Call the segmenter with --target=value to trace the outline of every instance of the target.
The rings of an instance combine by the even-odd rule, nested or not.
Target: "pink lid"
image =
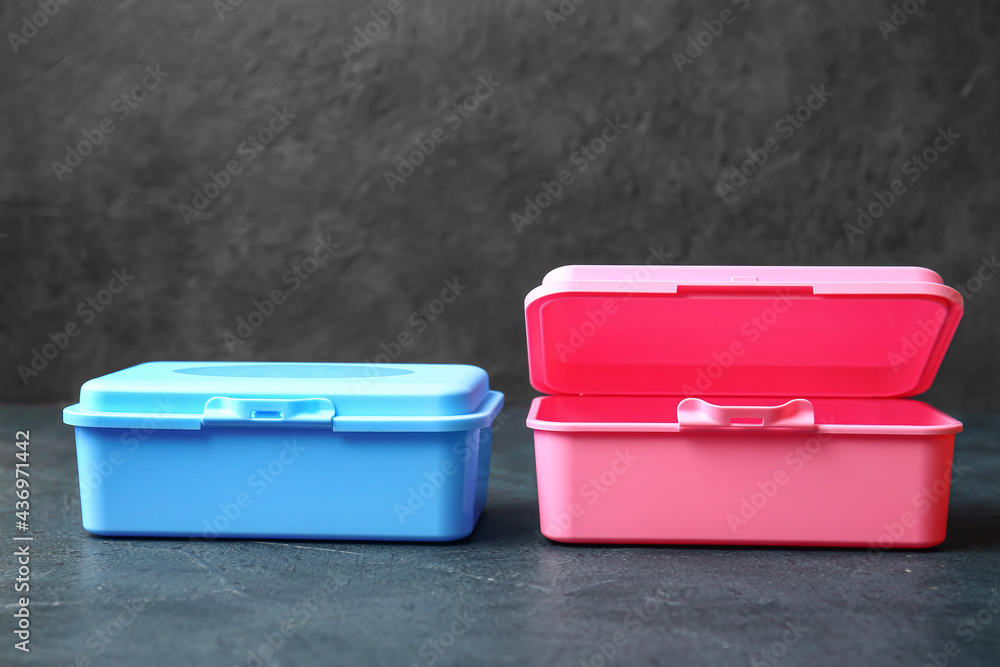
[[[945,285],[934,271],[912,267],[636,266],[566,266],[551,271],[525,301],[530,376],[533,387],[548,394],[700,396],[804,396],[878,397],[911,396],[925,391],[931,384],[963,312],[961,294]]]

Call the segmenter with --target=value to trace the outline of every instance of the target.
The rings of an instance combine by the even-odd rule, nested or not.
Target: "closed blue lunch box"
[[[64,410],[64,422],[75,427],[83,525],[91,533],[112,536],[164,536],[202,538],[252,538],[449,541],[470,535],[486,502],[493,422],[503,406],[503,394],[490,390],[486,371],[469,365],[414,364],[150,362],[90,380],[81,387],[80,402]]]

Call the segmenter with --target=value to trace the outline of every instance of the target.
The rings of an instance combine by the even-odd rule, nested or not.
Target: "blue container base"
[[[486,502],[492,428],[455,432],[399,433],[341,433],[315,429],[262,428],[258,429],[208,428],[197,430],[152,430],[76,427],[83,527],[95,535],[110,537],[152,537],[202,539],[250,539],[443,542],[463,539],[472,533]]]
[[[286,534],[269,532],[265,533],[227,533],[214,537],[193,537],[190,532],[163,532],[108,530],[102,531],[84,527],[86,531],[96,537],[105,538],[145,538],[186,539],[192,541],[251,540],[267,540],[324,542],[451,542],[465,539],[473,533],[478,521],[478,516],[476,522],[469,530],[452,535],[447,534],[427,535],[422,537],[391,535],[376,536],[370,535]]]

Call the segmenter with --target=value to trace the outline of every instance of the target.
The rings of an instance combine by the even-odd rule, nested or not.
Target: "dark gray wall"
[[[550,268],[567,263],[637,263],[661,246],[673,264],[918,264],[938,270],[951,285],[966,284],[999,249],[998,9],[991,1],[912,3],[916,13],[890,33],[890,1],[588,2],[557,23],[545,16],[559,4],[402,0],[401,11],[348,61],[344,47],[387,3],[244,3],[221,15],[209,0],[163,3],[70,2],[27,39],[11,37],[39,7],[34,2],[6,2],[0,12],[0,147],[0,275],[3,281],[0,399],[71,401],[85,379],[150,359],[368,360],[404,331],[413,337],[396,360],[478,363],[513,402],[529,399],[521,300]],[[929,399],[952,409],[998,409],[997,307],[1000,279],[976,291]],[[247,341],[229,351],[222,336],[275,288],[287,298]],[[520,234],[510,217],[565,168],[575,180]],[[897,178],[907,188],[865,234],[851,240],[843,227]],[[715,184],[771,137],[779,143],[762,168],[724,201]],[[420,138],[444,139],[413,175],[389,189],[384,176]],[[68,325],[77,335],[25,386],[16,369]],[[180,207],[233,159],[241,171],[187,223]],[[732,22],[679,72],[674,54],[725,8]],[[318,236],[337,244],[333,255],[299,286],[282,276],[313,251]],[[905,164],[948,126],[960,137],[925,171],[904,173]],[[593,163],[572,153],[600,134],[607,118],[629,126]],[[111,132],[69,173],[52,165],[103,123]],[[410,315],[439,296],[447,279],[468,287],[433,323]],[[87,305],[122,267],[136,277],[98,313]],[[809,100],[812,88],[834,92],[798,129],[778,122]],[[262,151],[240,143],[269,125],[275,108],[293,115]],[[449,110],[476,91],[480,76],[501,83],[464,118]],[[146,79],[141,102],[114,101]]]

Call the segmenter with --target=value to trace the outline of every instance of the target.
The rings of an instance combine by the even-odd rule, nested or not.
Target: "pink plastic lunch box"
[[[925,403],[901,398],[921,393],[930,386],[962,314],[962,297],[930,269],[903,267],[629,266],[568,266],[553,270],[526,298],[525,311],[531,384],[548,395],[534,399],[526,424],[534,430],[541,532],[559,542],[847,546],[877,549],[931,547],[945,538],[954,438],[962,424]]]

